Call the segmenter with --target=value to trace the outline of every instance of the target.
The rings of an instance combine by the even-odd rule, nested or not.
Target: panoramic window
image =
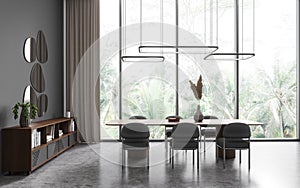
[[[296,121],[296,113],[297,79],[296,75],[297,55],[297,43],[296,0],[290,0],[286,1],[278,0],[256,0],[256,4],[255,41],[255,57],[247,61],[240,62],[240,106],[239,110],[240,114],[240,118],[263,122],[265,124],[260,127],[252,127],[252,136],[256,138],[296,138],[298,129]]]
[[[118,0],[101,0],[100,5],[100,38],[101,42],[104,41],[105,50],[100,48],[101,52],[100,53],[101,58],[100,67],[100,115],[101,135],[101,139],[117,139],[119,135],[119,131],[118,127],[105,126],[105,122],[110,120],[119,118],[119,111],[118,107],[119,101],[119,60],[118,51],[113,49],[118,49],[118,37],[114,38],[118,35],[117,29],[119,28],[119,12],[118,8],[119,2]],[[103,53],[110,50],[113,52],[106,56],[108,57],[103,59]]]
[[[279,0],[255,0],[255,57],[244,61],[239,61],[239,70],[234,69],[236,61],[202,60],[206,54],[164,53],[161,49],[157,55],[162,55],[166,58],[164,62],[121,62],[119,55],[119,0],[101,0],[100,7],[100,29],[101,39],[112,35],[105,46],[115,49],[110,57],[101,62],[100,83],[100,105],[101,131],[102,139],[112,138],[117,139],[119,135],[118,127],[105,126],[105,122],[121,117],[126,119],[133,115],[143,115],[150,119],[163,119],[167,116],[177,114],[185,118],[192,118],[199,104],[204,115],[212,115],[222,118],[236,118],[236,111],[239,115],[239,118],[262,122],[264,126],[252,126],[252,138],[277,138],[281,139],[296,138],[298,129],[296,121],[297,95],[297,43],[296,0],[285,1]],[[142,0],[144,5],[140,6],[140,1],[127,0],[124,9],[127,15],[122,17],[122,24],[127,27],[122,29],[122,55],[139,55],[138,48],[141,44],[146,45],[175,45],[176,34],[175,29],[175,0]],[[192,39],[196,45],[204,44],[208,34],[217,34],[207,29],[203,31],[203,14],[205,10],[198,0],[179,0],[178,19],[178,45],[189,45],[188,40]],[[235,30],[233,0],[219,1],[218,24],[219,29],[218,36],[219,52],[235,52]],[[200,102],[196,100],[190,88],[189,80],[196,83],[201,73],[203,81],[203,96]],[[151,129],[151,139],[159,139],[164,138],[164,128],[154,125]],[[145,23],[149,22],[158,23],[154,30],[149,31],[146,23],[142,28],[138,25],[141,21]],[[235,108],[236,98],[236,78],[239,82],[238,109]],[[243,34],[244,47],[254,39]],[[250,7],[245,2],[243,17],[247,18]],[[243,31],[251,30],[252,25],[245,21],[243,25]],[[139,8],[142,7],[142,15]],[[121,75],[118,73],[121,67]]]
[[[227,61],[223,62],[214,60],[204,60],[204,57],[208,54],[180,54],[179,59],[179,111],[182,116],[186,118],[193,118],[198,104],[200,105],[201,110],[204,115],[212,115],[221,118],[234,118],[234,109],[235,99],[234,95],[235,91],[234,82],[234,61]],[[190,1],[179,1],[179,27],[193,35],[198,42],[193,42],[200,46],[206,44],[215,45],[218,43],[223,44],[219,51],[233,51],[234,49],[234,22],[234,10],[232,6],[228,6],[228,4],[232,5],[233,0],[228,0],[220,2],[218,21],[215,17],[216,16],[216,4],[208,4],[215,1],[204,1],[192,0]],[[203,95],[201,100],[197,101],[193,95],[188,83],[189,80],[196,83],[201,73],[203,81]],[[217,29],[214,25],[211,25],[217,21],[222,29],[216,36]],[[179,40],[180,44],[184,44],[186,38],[181,34]],[[215,39],[217,36],[217,42]]]

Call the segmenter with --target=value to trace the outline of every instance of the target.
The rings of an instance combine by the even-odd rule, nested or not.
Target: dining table
[[[246,124],[250,126],[259,126],[263,125],[263,123],[255,121],[250,120],[238,119],[204,119],[200,122],[195,122],[195,120],[191,119],[181,119],[178,121],[170,121],[166,119],[117,119],[115,120],[111,120],[105,123],[107,127],[108,126],[118,126],[119,128],[119,132],[120,134],[123,125],[136,122],[142,123],[148,126],[155,126],[172,127],[178,124],[178,123],[185,122],[194,123],[200,127],[215,127],[216,129],[216,138],[221,137],[222,137],[222,133],[223,127],[229,124],[234,123],[242,123]],[[235,150],[227,150],[226,153],[226,158],[234,158],[235,156]],[[222,152],[220,152],[217,148],[216,152],[219,152],[219,157],[223,156]],[[119,133],[119,140],[121,140],[121,136]]]

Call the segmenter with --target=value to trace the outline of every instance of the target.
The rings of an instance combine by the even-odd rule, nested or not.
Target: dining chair
[[[182,122],[184,123],[179,123],[173,127],[171,137],[170,147],[171,151],[170,154],[171,154],[170,158],[171,160],[172,168],[174,168],[174,150],[192,150],[193,154],[193,166],[194,164],[194,157],[195,149],[197,152],[197,169],[199,169],[199,158],[200,154],[199,149],[199,130],[197,125],[193,123],[186,123]]]
[[[147,163],[147,167],[149,170],[149,135],[150,137],[149,129],[145,124],[141,123],[128,123],[123,126],[121,131],[122,149],[122,169],[124,168],[125,164],[125,151],[134,150],[146,150]]]
[[[224,126],[221,137],[217,138],[216,143],[217,147],[223,149],[223,168],[225,168],[225,161],[226,155],[225,151],[228,149],[235,149],[239,150],[239,163],[241,163],[241,150],[248,149],[248,168],[250,171],[250,142],[251,132],[249,126],[249,125],[242,123],[232,123],[225,126]],[[217,163],[218,161],[219,155],[217,151]]]
[[[171,135],[172,131],[172,127],[169,127],[165,126],[165,138],[169,138]],[[170,120],[168,119],[175,118],[182,119],[182,117],[177,115],[170,115],[172,116],[168,116],[164,119]]]
[[[148,119],[144,116],[139,115],[136,115],[129,117],[129,119]]]
[[[216,128],[214,127],[200,127],[200,147],[201,149],[202,137],[203,137],[204,152],[206,152],[206,138],[209,137],[215,137],[216,135]],[[219,119],[215,116],[207,115],[203,117],[205,118],[203,119]]]
[[[171,149],[170,151],[168,148],[168,142],[170,141],[169,139],[171,138],[172,130],[173,126],[167,127],[169,126],[165,126],[165,147],[167,152],[169,150],[169,153],[171,153]],[[170,120],[168,119],[174,118],[178,118],[179,120],[183,118],[182,117],[177,115],[171,115],[169,116],[168,116],[164,119]],[[170,160],[169,160],[170,162],[172,161]]]

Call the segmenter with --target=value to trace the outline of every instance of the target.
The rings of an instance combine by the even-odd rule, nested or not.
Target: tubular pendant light
[[[124,62],[162,62],[166,59],[162,56],[122,56],[121,59]]]
[[[121,57],[120,57],[122,62],[136,62],[134,63],[141,62],[162,62],[166,59],[162,56],[156,55],[154,56],[150,55],[146,56],[136,55],[124,55],[122,54],[126,54],[126,0],[122,0],[123,3],[122,4],[120,0],[120,7],[119,11],[120,17],[120,30],[121,32],[120,37],[121,43],[121,47],[120,54],[121,52]],[[140,0],[140,8],[142,5],[142,0]],[[123,32],[121,31],[124,30]],[[124,51],[123,49],[124,47]]]
[[[161,38],[160,45],[142,45],[143,39],[141,38],[141,43],[139,47],[139,53],[158,53],[160,52],[166,54],[210,54],[218,50],[217,37],[213,37],[213,34],[217,34],[217,18],[218,12],[217,13],[218,0],[209,0],[210,2],[207,6],[206,1],[199,1],[204,3],[203,7],[204,11],[203,10],[204,18],[203,22],[204,28],[204,33],[209,29],[211,36],[205,35],[204,38],[204,45],[178,45],[178,37],[175,45],[165,45],[163,39],[163,4],[163,0],[161,0],[160,11],[161,9]],[[175,4],[175,15],[176,13],[175,19],[178,19],[179,15],[179,9],[177,0]],[[208,8],[211,14],[207,15],[207,8]],[[178,33],[178,27],[176,27],[176,33]],[[140,16],[142,17],[142,6]],[[206,40],[206,37],[209,37],[209,40]],[[142,36],[142,31],[141,29],[141,37]],[[142,19],[141,20],[141,26],[142,24]]]
[[[139,46],[139,52],[142,53],[157,53],[162,52],[166,54],[182,53],[189,54],[205,54],[215,52],[218,48],[218,46],[180,46],[182,45],[176,46],[170,46],[164,45],[160,46],[156,45],[143,45]],[[176,50],[177,49],[179,50]]]
[[[255,56],[255,31],[254,33],[255,27],[255,0],[233,0],[234,11],[234,15],[233,20],[234,18],[235,47],[235,51],[229,52],[215,52],[208,55],[203,59],[207,60],[218,60],[227,61],[242,60],[246,60],[251,58]],[[219,50],[223,50],[222,45],[219,45]],[[246,29],[244,24],[248,24],[247,25]],[[247,43],[245,45],[245,38]]]

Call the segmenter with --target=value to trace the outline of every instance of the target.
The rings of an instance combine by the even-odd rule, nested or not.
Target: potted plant
[[[19,117],[18,112],[19,112],[19,108],[22,108],[19,121],[21,127],[28,127],[30,123],[30,118],[32,117],[34,119],[36,118],[38,109],[36,105],[28,102],[26,103],[20,103],[20,102],[16,104],[15,105],[12,109],[12,111],[14,115],[14,119],[17,119]]]

